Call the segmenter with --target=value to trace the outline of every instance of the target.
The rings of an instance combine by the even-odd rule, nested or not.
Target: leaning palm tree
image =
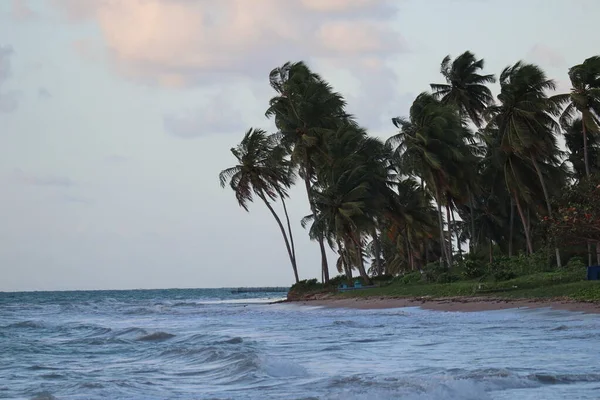
[[[568,151],[568,160],[573,167],[574,177],[578,180],[585,178],[590,173],[597,173],[599,169],[600,151],[600,138],[596,135],[586,135],[581,135],[584,130],[582,118],[575,118],[565,127],[565,140]]]
[[[326,236],[335,238],[339,250],[343,252],[347,265],[356,260],[354,266],[358,269],[361,276],[366,282],[370,282],[364,263],[363,243],[361,239],[362,233],[371,222],[368,206],[369,200],[369,188],[368,175],[365,166],[359,166],[340,172],[331,178],[332,184],[322,188],[313,188],[313,197],[317,212],[308,216],[303,219],[304,226],[313,221],[310,230],[311,236],[315,236],[324,230]]]
[[[535,171],[543,193],[548,216],[552,218],[552,208],[546,178],[540,164],[560,165],[560,152],[557,145],[556,132],[560,132],[560,127],[553,117],[560,115],[557,103],[548,98],[548,92],[556,88],[555,82],[547,77],[543,70],[535,65],[518,62],[514,65],[505,68],[500,77],[501,92],[498,96],[500,104],[496,106],[490,107],[490,114],[494,116],[491,122],[497,126],[500,137],[500,146],[507,154],[527,160]],[[507,177],[517,177],[516,169],[519,162],[511,157],[509,164],[511,172]],[[514,181],[509,190],[513,191],[518,190],[522,196],[529,186],[517,185]],[[557,265],[561,265],[559,248],[555,248]],[[520,203],[515,199],[518,208]]]
[[[456,107],[459,112],[462,116],[467,116],[477,127],[481,127],[483,120],[483,114],[486,108],[494,103],[494,99],[490,90],[486,85],[495,82],[495,78],[493,74],[483,75],[479,73],[484,68],[484,59],[477,60],[474,54],[469,51],[467,51],[452,61],[449,55],[444,58],[442,62],[440,71],[446,80],[446,84],[432,84],[430,85],[435,97],[444,103]]]
[[[471,51],[467,51],[452,60],[449,54],[442,60],[440,71],[446,80],[446,84],[430,84],[434,96],[441,101],[456,108],[461,118],[468,117],[475,126],[481,128],[484,121],[484,114],[487,108],[495,103],[490,89],[487,85],[496,82],[494,74],[481,74],[484,67],[484,59],[478,59]],[[469,210],[474,210],[474,194],[477,180],[473,178],[462,180],[464,189],[459,191],[464,194],[463,204],[469,203]],[[470,214],[470,236],[475,237],[474,215]],[[467,135],[467,139],[472,142],[472,135]],[[460,239],[458,241],[460,250]],[[472,241],[471,246],[476,243]]]
[[[317,74],[313,73],[303,62],[285,64],[272,70],[269,78],[271,87],[276,91],[276,96],[272,98],[265,115],[274,119],[282,145],[290,152],[292,164],[297,167],[304,181],[307,194],[312,214],[316,214],[316,207],[311,194],[316,172],[314,159],[320,152],[325,135],[338,129],[339,125],[350,121],[350,117],[345,111],[345,101],[341,95],[334,92],[330,85]],[[329,282],[328,262],[324,243],[325,238],[318,233],[317,238],[320,246],[323,278],[325,282]]]
[[[438,218],[440,238],[440,243],[445,243],[443,225],[442,205],[447,203],[449,197],[453,194],[457,195],[457,177],[461,177],[461,171],[468,170],[469,166],[465,165],[464,128],[459,117],[452,108],[441,103],[428,93],[421,93],[410,108],[410,119],[395,118],[391,121],[401,130],[398,134],[389,138],[387,143],[394,148],[394,161],[398,169],[405,174],[418,177],[425,183],[427,188],[432,194],[438,206]],[[452,249],[451,238],[448,239],[450,249],[444,250],[448,267],[452,265]]]
[[[570,68],[569,75],[572,86],[571,93],[554,96],[553,100],[566,106],[560,118],[561,125],[566,129],[571,126],[579,113],[581,116],[581,128],[583,147],[583,157],[586,176],[590,176],[590,169],[588,151],[588,134],[595,135],[600,134],[600,56],[596,56],[586,59],[583,63]]]
[[[295,251],[293,244],[293,240],[285,203],[287,192],[293,182],[289,163],[284,157],[284,153],[272,136],[267,135],[264,130],[250,128],[236,148],[230,149],[239,164],[221,171],[219,175],[220,184],[224,188],[228,183],[234,192],[239,205],[245,210],[249,212],[248,203],[252,202],[255,195],[262,200],[275,219],[281,231],[292,267],[296,282],[299,282]],[[282,201],[288,225],[287,233],[281,220],[271,203],[278,198]]]

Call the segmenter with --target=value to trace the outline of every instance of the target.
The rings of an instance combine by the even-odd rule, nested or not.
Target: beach
[[[516,309],[531,309],[550,308],[558,310],[596,314],[600,314],[600,304],[591,302],[579,302],[568,300],[555,299],[547,300],[533,299],[511,300],[498,298],[480,297],[420,298],[399,298],[377,297],[346,298],[327,296],[318,297],[290,302],[308,306],[318,306],[334,308],[345,308],[366,310],[403,308],[408,307],[418,307],[429,310],[452,312],[473,312]]]

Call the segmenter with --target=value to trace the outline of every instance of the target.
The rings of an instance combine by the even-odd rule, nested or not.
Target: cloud
[[[44,87],[40,87],[39,89],[38,87],[38,97],[43,99],[47,99],[52,98],[52,96],[50,92],[45,88]]]
[[[126,78],[147,84],[178,88],[200,85],[225,84],[239,77],[265,82],[270,69],[289,61],[305,60],[311,65],[329,64],[348,71],[360,84],[360,96],[348,99],[354,108],[361,111],[357,115],[369,128],[378,129],[404,104],[397,91],[397,74],[387,65],[397,56],[409,50],[409,46],[394,26],[397,4],[386,0],[221,0],[131,0],[124,1],[104,0],[89,1],[71,0],[53,0],[66,14],[71,21],[88,21],[96,24],[102,34],[102,42],[78,38],[75,51],[89,60],[108,60],[114,71]],[[174,136],[189,138],[241,129],[235,120],[223,115],[218,106],[208,110],[165,115],[164,128]]]
[[[62,187],[66,188],[73,187],[78,184],[70,178],[62,176],[48,175],[40,176],[32,175],[24,173],[21,169],[14,169],[14,177],[16,181],[20,183],[25,185],[40,186],[45,186]]]
[[[213,97],[206,107],[194,110],[187,110],[183,112],[166,114],[163,118],[164,127],[167,133],[176,137],[188,139],[212,135],[227,134],[244,131],[245,125],[240,111],[233,108],[224,93]]]
[[[401,50],[400,36],[392,30],[390,22],[394,14],[385,0],[334,0],[320,2],[316,0],[221,0],[217,2],[210,0],[136,0],[120,1],[100,0],[85,2],[78,0],[53,0],[72,20],[93,20],[99,27],[103,36],[107,53],[117,72],[130,78],[167,86],[180,86],[204,83],[213,76],[233,73],[248,76],[265,76],[270,69],[289,60],[307,59],[313,57],[333,57],[351,62],[367,56],[385,59]]]
[[[29,19],[35,16],[35,12],[29,7],[27,0],[12,0],[12,15],[14,19],[20,20],[24,20]]]
[[[549,67],[561,68],[567,65],[566,59],[558,52],[550,47],[543,44],[538,43],[532,47],[528,54],[526,58]]]
[[[14,91],[3,92],[3,87],[11,75],[11,58],[14,53],[13,47],[6,45],[0,45],[0,113],[7,113],[16,110],[18,106],[18,92]]]

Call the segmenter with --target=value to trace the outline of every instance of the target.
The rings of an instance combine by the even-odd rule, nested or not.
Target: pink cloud
[[[262,77],[272,68],[286,61],[319,57],[333,57],[351,62],[367,57],[381,60],[402,50],[399,36],[391,30],[390,20],[394,13],[381,11],[389,9],[384,0],[332,0],[328,1],[304,0],[221,0],[217,2],[209,0],[98,0],[86,2],[78,0],[53,0],[73,20],[92,20],[99,26],[106,51],[117,72],[127,77],[166,86],[183,86],[205,81],[215,74],[232,73]]]

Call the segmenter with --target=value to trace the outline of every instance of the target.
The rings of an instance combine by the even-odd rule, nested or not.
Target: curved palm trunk
[[[299,282],[299,278],[297,270],[296,262],[295,257],[292,252],[288,238],[286,234],[285,229],[279,217],[271,205],[263,195],[258,195],[263,201],[275,219],[281,231],[292,266],[296,282],[297,283]]]
[[[280,195],[280,196],[282,203],[287,224],[289,239],[291,250],[294,260],[296,260],[295,246],[294,243],[290,220],[289,217],[286,204],[283,196]]]
[[[548,216],[552,219],[552,211],[551,204],[548,191],[542,173],[536,160],[531,154],[530,157],[536,171],[541,184],[546,204],[548,212]],[[557,265],[560,269],[561,263],[560,250],[555,246],[555,252]]]
[[[451,214],[450,209],[449,200],[447,200],[446,209],[446,214],[448,233],[448,263],[448,268],[451,268],[453,264],[453,252],[452,235],[451,222],[450,224],[451,218]]]
[[[329,274],[327,257],[325,248],[323,235],[319,233],[317,238],[319,243],[321,255],[322,264],[322,268],[323,282],[328,284],[329,280]],[[307,194],[312,214],[316,217],[317,213],[311,194],[311,187],[310,178],[308,157],[306,155],[305,160],[305,171],[304,175],[305,187]]]
[[[589,177],[590,175],[588,152],[587,135],[585,123],[582,118],[582,125],[584,152],[584,160],[586,176]]]
[[[354,232],[351,232],[350,235],[355,248],[356,254],[358,258],[358,264],[357,266],[362,279],[364,280],[367,285],[369,285],[372,283],[370,278],[366,271],[364,263],[362,248],[361,244],[359,239]]]
[[[531,254],[533,253],[533,249],[531,241],[529,229],[527,221],[516,192],[514,191],[513,190],[513,195],[516,206],[521,219],[525,234],[528,253]]]
[[[442,255],[445,256],[447,262],[448,262],[447,245],[446,247],[443,229],[444,225],[443,224],[443,216],[441,206],[439,189],[436,186],[436,200],[438,212],[438,218],[440,238],[440,246],[442,251]]]
[[[454,210],[451,210],[451,214],[452,218],[453,226],[454,227],[457,241],[457,248],[460,259],[462,260],[463,256],[462,251],[460,237],[460,233],[457,227],[455,217]]]
[[[349,285],[353,285],[352,267],[351,258],[348,253],[348,240],[344,238],[344,247],[342,247],[341,243],[338,238],[337,241],[338,247],[340,250],[344,266],[344,269]]]
[[[383,273],[383,268],[380,255],[381,255],[381,250],[379,242],[379,237],[378,237],[376,228],[373,226],[371,233],[371,234],[373,238],[373,243],[374,247],[375,257],[376,268],[378,276],[381,276]]]
[[[514,220],[514,201],[511,197],[510,202],[510,210],[509,231],[509,242],[508,253],[509,257],[512,257],[513,253],[513,242]]]
[[[475,229],[475,203],[474,196],[471,191],[472,190],[468,189],[468,193],[470,205],[470,215],[471,239],[469,244],[470,246],[471,251],[474,251],[476,246]]]

